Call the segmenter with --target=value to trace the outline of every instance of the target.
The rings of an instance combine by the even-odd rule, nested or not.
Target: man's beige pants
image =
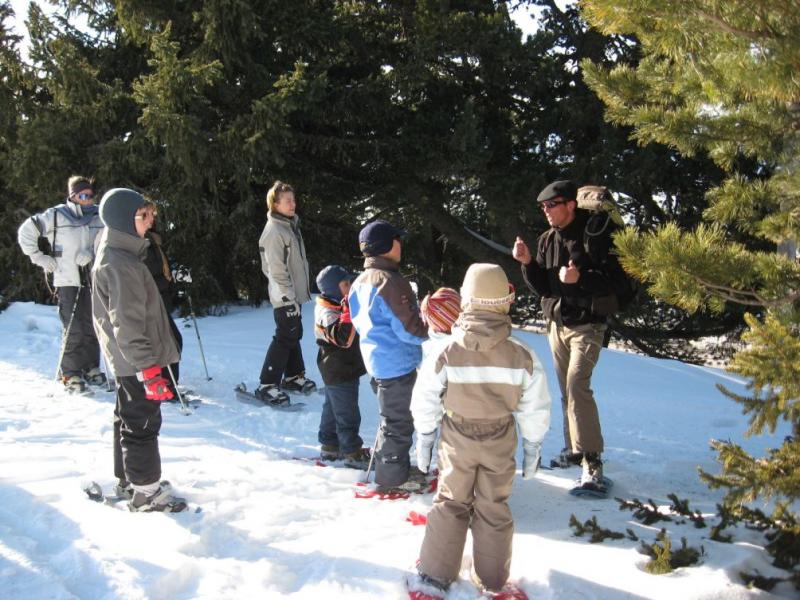
[[[514,525],[508,502],[516,469],[515,456],[517,445],[516,425],[513,416],[493,421],[468,421],[447,413],[443,418],[438,453],[438,462],[440,471],[437,494],[427,520],[426,532],[420,554],[420,571],[442,582],[452,582],[458,577],[468,528],[472,530],[474,571],[488,590],[501,590],[509,575]]]
[[[604,324],[588,324],[572,326],[559,326],[554,322],[550,322],[548,328],[548,338],[561,391],[564,420],[564,431],[565,447],[579,453],[602,453],[604,445],[597,406],[590,386],[593,370],[598,361],[606,328]]]

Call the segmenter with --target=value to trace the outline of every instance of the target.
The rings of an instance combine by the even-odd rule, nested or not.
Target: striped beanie
[[[435,332],[450,334],[452,326],[459,316],[461,311],[461,298],[458,292],[452,288],[442,287],[437,290],[432,294],[428,294],[422,301],[420,310],[423,321]]]

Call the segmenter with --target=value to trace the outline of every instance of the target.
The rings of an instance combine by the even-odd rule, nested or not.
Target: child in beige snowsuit
[[[544,372],[536,354],[523,343],[511,337],[511,321],[508,313],[514,294],[501,267],[490,264],[472,264],[466,273],[461,293],[463,311],[449,343],[427,356],[420,369],[412,398],[411,410],[420,439],[432,438],[441,422],[441,431],[438,449],[439,480],[438,491],[429,515],[418,567],[423,580],[444,590],[458,577],[468,528],[473,532],[473,579],[478,586],[491,591],[502,589],[508,579],[511,560],[513,521],[508,503],[516,470],[517,424],[523,439],[523,478],[530,479],[537,472],[542,441],[550,421],[550,397]]]

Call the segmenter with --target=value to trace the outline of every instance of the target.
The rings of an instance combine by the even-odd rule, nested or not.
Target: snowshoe
[[[613,486],[613,481],[607,477],[603,477],[601,481],[597,482],[583,482],[580,480],[576,480],[576,486],[569,490],[569,494],[573,496],[601,499],[607,498]]]
[[[88,371],[84,374],[84,379],[87,384],[91,386],[97,387],[106,386],[108,382],[106,375],[97,367],[95,367]]]
[[[482,598],[489,600],[528,600],[527,594],[521,589],[517,583],[508,580],[501,589],[496,591],[487,589],[476,572],[473,565],[470,569],[470,578],[472,582],[482,593]]]
[[[92,482],[82,489],[93,502],[104,503],[111,506],[121,501],[128,501],[132,496],[132,487],[131,490],[131,496],[123,495],[116,492],[116,486],[114,495],[105,495],[101,486],[97,482]]]
[[[272,402],[268,399],[266,400],[259,396],[254,392],[249,391],[244,383],[240,383],[233,389],[238,400],[251,404],[259,406],[266,406],[278,410],[289,412],[301,411],[305,404],[301,402],[296,403],[292,403],[288,396],[284,392],[277,391],[281,396],[277,397],[277,402]],[[272,387],[277,389],[277,386]]]
[[[74,375],[70,376],[65,376],[63,379],[64,390],[71,395],[93,395],[92,391],[88,389],[86,382],[78,375]]]
[[[409,575],[406,579],[406,583],[409,595],[409,600],[444,600],[449,584],[437,580],[423,573],[419,573],[414,575]]]
[[[171,485],[167,482],[160,482],[158,491],[148,497],[143,492],[135,491],[128,505],[129,510],[133,512],[182,512],[188,509],[188,505],[185,499],[176,497],[171,494],[172,490]]]
[[[599,453],[586,453],[583,458],[582,465],[583,470],[582,475],[576,487],[570,490],[570,494],[581,497],[585,496],[599,498],[603,498],[607,497],[611,484],[610,480],[603,475],[603,464]]]
[[[360,482],[356,483],[355,497],[364,499],[373,498],[384,500],[407,499],[412,494],[428,494],[436,491],[438,483],[438,470],[434,470],[428,474],[423,473],[416,468],[412,467],[407,481],[399,485],[393,486],[386,486],[374,483]]]
[[[515,582],[508,582],[499,592],[485,592],[484,596],[492,600],[528,600],[528,596]]]
[[[320,458],[323,462],[340,460],[340,451],[339,446],[323,444],[321,445]]]
[[[309,395],[317,390],[316,382],[306,378],[302,375],[298,375],[289,378],[285,378],[280,385],[280,388],[288,392],[296,393],[300,393],[304,395]]]
[[[129,481],[120,479],[114,488],[114,492],[117,497],[122,499],[131,500],[134,494],[134,490],[132,485]],[[164,483],[169,483],[167,482],[161,482]]]
[[[371,450],[368,448],[362,448],[354,452],[344,454],[342,458],[346,467],[363,470],[367,470],[371,457]]]
[[[551,459],[550,464],[550,468],[568,468],[581,465],[583,457],[583,453],[574,452],[564,447],[556,458]]]
[[[293,459],[312,463],[320,467],[346,468],[366,471],[368,467],[370,458],[370,449],[363,448],[358,451],[344,455],[338,454],[338,447],[328,447],[331,448],[336,448],[337,452],[325,452],[326,446],[322,446],[323,450],[319,456],[311,457],[295,456]]]

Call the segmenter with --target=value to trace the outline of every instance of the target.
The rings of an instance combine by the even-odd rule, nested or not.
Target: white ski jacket
[[[49,240],[53,256],[57,264],[53,283],[55,287],[76,286],[81,285],[79,268],[76,259],[80,252],[86,252],[94,256],[95,239],[104,227],[100,219],[96,206],[84,208],[68,200],[66,203],[52,207],[25,220],[18,230],[18,242],[22,250],[34,264],[39,264],[37,259],[43,256],[38,244],[38,236],[44,236]]]

